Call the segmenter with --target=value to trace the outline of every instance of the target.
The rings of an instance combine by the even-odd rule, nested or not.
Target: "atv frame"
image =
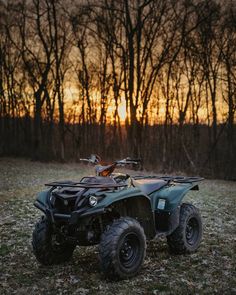
[[[171,251],[175,253],[191,253],[197,249],[201,240],[202,230],[201,218],[198,210],[192,205],[182,203],[184,196],[191,190],[199,190],[198,183],[204,178],[196,177],[170,176],[130,176],[126,174],[112,173],[117,165],[133,164],[138,162],[128,158],[106,166],[100,166],[96,168],[97,176],[85,177],[78,182],[67,181],[47,183],[48,190],[39,193],[35,202],[35,206],[44,213],[45,217],[36,226],[33,236],[33,248],[37,259],[44,264],[49,264],[62,262],[70,258],[76,245],[86,246],[99,244],[99,255],[102,269],[105,275],[112,279],[121,279],[130,277],[136,274],[139,270],[145,257],[146,241],[162,236],[166,236]],[[114,247],[112,240],[119,236]],[[48,248],[47,253],[41,253],[44,248]],[[44,237],[39,235],[44,231]],[[56,240],[56,245],[51,241]],[[45,245],[47,239],[47,247]]]

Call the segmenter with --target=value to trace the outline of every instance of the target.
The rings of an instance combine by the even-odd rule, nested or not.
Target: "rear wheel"
[[[42,220],[37,223],[34,230],[32,240],[33,251],[38,261],[43,264],[46,265],[58,264],[69,260],[71,257],[75,248],[75,245],[59,241],[57,235],[53,231],[51,226],[47,219],[43,216]]]
[[[146,238],[143,229],[139,223],[134,219],[128,217],[126,218],[122,218],[115,220],[109,228],[103,233],[101,237],[101,241],[99,247],[99,256],[101,264],[102,271],[104,272],[105,276],[112,280],[125,279],[134,276],[140,269],[142,265],[145,255],[146,249]]]
[[[200,243],[202,236],[202,222],[200,214],[197,208],[190,204],[182,204],[180,211],[180,222],[177,228],[172,234],[167,237],[167,241],[170,249],[172,253],[179,254],[190,253],[195,251],[198,247]]]

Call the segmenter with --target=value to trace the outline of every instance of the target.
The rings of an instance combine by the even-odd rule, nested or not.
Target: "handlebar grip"
[[[125,159],[130,162],[141,162],[141,158],[134,159],[130,159],[129,158]]]

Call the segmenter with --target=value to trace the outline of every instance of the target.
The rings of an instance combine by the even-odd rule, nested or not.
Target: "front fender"
[[[181,202],[184,197],[189,190],[193,190],[197,189],[197,185],[192,183],[185,183],[181,184],[177,184],[171,185],[162,189],[151,194],[151,201],[153,210],[155,210],[159,209],[158,207],[158,203],[159,199],[163,199],[166,200],[165,208],[162,209],[165,211],[172,211],[176,209]]]
[[[46,209],[48,208],[48,197],[50,193],[51,190],[49,189],[50,190],[46,190],[39,193],[38,194],[34,203],[35,207],[37,207],[37,208],[45,213],[46,213]]]
[[[103,192],[104,198],[100,201],[99,202],[96,207],[89,209],[89,212],[97,211],[99,209],[105,208],[119,201],[120,201],[134,197],[142,197],[148,200],[149,204],[150,203],[150,199],[148,196],[141,192],[141,190],[137,188],[132,188],[126,188],[116,192],[112,191],[113,192]]]
[[[132,188],[134,187],[130,188],[126,188],[119,191],[109,191],[96,193],[96,196],[100,196],[99,195],[103,197],[98,203],[95,207],[92,207],[88,209],[81,213],[80,210],[72,212],[71,216],[70,223],[73,224],[77,223],[80,218],[88,217],[96,215],[105,213],[106,209],[110,206],[114,204],[116,204],[120,201],[130,199],[133,197],[138,197],[145,198],[150,206],[150,211],[151,209],[151,205],[149,197],[142,193],[138,188]]]

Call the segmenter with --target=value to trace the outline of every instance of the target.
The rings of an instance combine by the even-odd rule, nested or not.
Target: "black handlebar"
[[[121,165],[125,165],[132,164],[137,165],[139,164],[141,160],[140,159],[136,159],[126,158],[122,160],[120,160],[115,162],[115,164],[119,165],[123,166]]]
[[[112,164],[117,165],[125,165],[132,164],[136,165],[140,163],[141,161],[142,160],[138,158],[136,159],[132,159],[129,157],[126,158],[121,160],[118,160],[116,161]],[[95,154],[93,154],[88,158],[81,158],[80,161],[82,161],[97,165],[97,164],[101,163],[101,157]]]
[[[95,154],[91,154],[90,158],[80,158],[80,161],[88,162],[92,164],[99,164],[101,161],[101,157]]]

